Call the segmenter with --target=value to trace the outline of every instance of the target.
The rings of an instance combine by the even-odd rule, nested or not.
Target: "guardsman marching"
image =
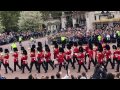
[[[116,45],[114,45],[112,46],[113,50],[113,65],[115,68],[115,62],[117,62],[118,51]]]
[[[73,68],[75,68],[72,61],[72,53],[70,44],[67,44],[67,49],[65,51],[65,58],[67,63],[66,68],[66,70],[68,70],[69,64],[70,62]]]
[[[51,58],[51,54],[50,49],[48,45],[45,45],[45,61],[47,71],[48,69],[48,63],[52,68],[54,71],[54,66],[52,61]]]
[[[3,65],[4,67],[3,58],[4,60],[3,55],[3,48],[0,47],[0,71],[1,69],[1,65]]]
[[[7,49],[5,49],[4,54],[5,52],[3,63],[4,61],[5,70],[5,74],[7,74],[8,73],[7,68],[13,73],[13,71],[11,67],[9,65],[9,50]]]
[[[106,45],[106,51],[105,55],[106,59],[106,69],[109,61],[113,70],[114,68],[111,58],[111,55],[110,46],[108,45]]]
[[[24,73],[25,66],[27,68],[30,73],[30,69],[28,65],[28,61],[26,60],[28,60],[27,51],[25,50],[23,50],[22,57],[21,56],[22,64],[22,73]]]
[[[83,52],[84,51],[82,47],[79,47],[79,52],[77,56],[79,68],[78,66],[78,74],[80,72],[81,68],[82,65],[87,73],[87,71],[88,71],[86,67],[84,61],[85,63],[85,56]]]
[[[58,65],[59,63],[59,68],[58,72],[60,72],[65,60],[65,55],[64,50],[61,46],[59,49],[59,54],[57,55]],[[65,66],[64,67],[65,69]]]
[[[41,64],[44,70],[46,74],[47,72],[47,70],[44,64],[44,53],[42,49],[42,47],[38,47],[37,49],[38,53],[37,54],[38,66],[38,73],[40,73],[40,72]]]
[[[12,49],[14,50],[14,52],[12,56],[14,57],[14,71],[16,71],[16,66],[18,66],[18,67],[21,71],[21,66],[19,65],[18,58],[18,49],[16,48]]]
[[[36,70],[38,70],[37,64],[38,64],[36,59],[36,55],[34,45],[31,49],[30,54],[31,59],[30,66],[30,73],[32,70],[33,65],[35,65]]]
[[[94,65],[95,67],[96,64],[93,58],[93,45],[91,44],[89,44],[88,54],[89,60],[88,69],[90,69],[91,63],[91,61]]]

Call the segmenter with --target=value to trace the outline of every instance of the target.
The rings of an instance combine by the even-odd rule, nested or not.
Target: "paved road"
[[[0,74],[1,74],[9,79],[12,79],[16,77],[16,76],[20,78],[21,79],[25,79],[29,76],[27,75],[31,75],[30,74],[27,70],[26,68],[25,70],[25,74],[21,74],[21,72],[17,67],[17,71],[13,73],[10,72],[10,70],[8,74],[4,74],[5,70],[4,72],[4,67],[2,67],[1,71],[0,69]],[[55,70],[52,70],[51,66],[48,71],[48,73],[44,73],[44,70],[42,69],[40,74],[38,74],[39,77],[44,76],[48,76],[55,75],[58,70],[58,68],[55,68]],[[78,67],[78,65],[76,65],[76,69],[74,70],[70,67],[69,66],[71,74],[75,76],[77,76],[81,74],[82,73],[77,73]],[[87,73],[87,74],[89,77],[93,74],[94,68],[92,64],[91,68]],[[29,41],[26,41],[22,42],[23,46],[28,50],[29,45]],[[40,41],[44,44],[46,43],[44,42],[48,40],[47,39],[46,37],[42,38],[36,40],[37,42]],[[111,68],[110,63],[108,66],[108,72],[111,72],[116,74],[115,72],[115,68],[113,71]],[[13,69],[13,60],[12,62],[13,58],[10,54],[10,65]],[[10,50],[10,48],[11,44],[6,45],[0,47],[7,48]],[[32,74],[34,76],[37,72],[35,69],[35,67],[33,67],[33,70],[31,74]],[[66,69],[65,71],[63,67],[62,70],[62,75],[64,76],[66,73]],[[81,68],[81,72],[85,71],[83,70],[85,69]],[[30,64],[30,56],[28,60],[29,62]],[[51,51],[53,51],[53,49],[51,46]],[[19,50],[21,49],[19,48],[18,48]],[[88,64],[85,65],[88,66]],[[52,57],[53,59],[53,54]],[[18,43],[17,44],[18,46]],[[112,47],[112,44],[111,45]]]

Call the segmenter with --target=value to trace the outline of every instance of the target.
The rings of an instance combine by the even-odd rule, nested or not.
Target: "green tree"
[[[16,31],[18,30],[17,22],[18,24],[19,15],[20,11],[2,11],[0,12],[1,18],[1,22],[4,27],[5,27],[5,31],[13,31],[11,30]]]
[[[37,30],[42,29],[43,20],[42,17],[42,13],[41,13],[38,11],[22,11],[21,13],[20,11],[20,16],[18,22],[19,29],[22,31],[25,30]]]

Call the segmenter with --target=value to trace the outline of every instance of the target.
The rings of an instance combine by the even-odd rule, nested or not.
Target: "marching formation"
[[[17,47],[12,48],[12,49],[14,52],[12,54],[13,60],[10,60],[10,54],[8,49],[4,49],[0,47],[0,70],[2,65],[5,69],[5,73],[8,73],[8,68],[12,73],[15,72],[17,67],[19,68],[22,73],[25,73],[25,67],[31,74],[32,70],[34,64],[36,69],[36,70],[39,74],[41,71],[41,66],[44,70],[46,74],[47,73],[49,69],[49,64],[51,67],[53,71],[56,68],[58,68],[58,73],[63,67],[66,71],[67,70],[71,67],[70,66],[74,69],[78,68],[78,74],[81,70],[81,65],[85,70],[87,73],[91,68],[91,64],[95,65],[94,66],[94,67],[98,64],[102,66],[106,71],[108,70],[107,67],[110,62],[111,68],[112,69],[116,69],[116,72],[119,72],[120,62],[120,44],[114,45],[113,45],[111,49],[109,45],[104,39],[104,42],[102,43],[97,42],[93,44],[94,43],[86,43],[83,45],[82,43],[78,42],[73,42],[71,41],[69,42],[63,47],[57,44],[57,42],[54,42],[54,48],[52,53],[50,46],[49,48],[49,45],[45,44],[45,46],[43,47],[41,42],[38,42],[38,45],[32,45],[30,50],[29,51],[27,50],[22,46],[20,52],[18,51]],[[14,71],[9,64],[12,61],[14,64]],[[28,62],[28,60],[29,56],[31,58],[30,61],[30,66]],[[54,58],[53,60],[51,56],[53,53]],[[112,49],[114,50],[111,50]],[[77,66],[79,67],[76,67]]]

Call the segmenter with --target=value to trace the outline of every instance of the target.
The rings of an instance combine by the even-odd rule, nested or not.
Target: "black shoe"
[[[47,73],[47,71],[44,72]]]
[[[13,69],[12,72],[13,74]]]
[[[51,69],[54,70],[54,68]]]
[[[90,70],[90,66],[88,69]]]
[[[88,72],[88,70],[85,71]]]

